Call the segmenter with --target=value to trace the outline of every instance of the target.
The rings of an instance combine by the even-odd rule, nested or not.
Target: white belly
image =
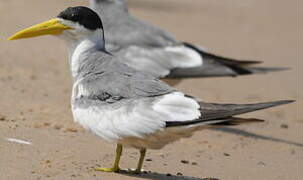
[[[131,137],[142,138],[148,134],[152,134],[165,127],[165,122],[161,121],[157,121],[157,114],[153,114],[152,112],[144,110],[146,108],[134,108],[130,113],[128,107],[121,107],[116,109],[104,108],[104,109],[94,106],[86,108],[78,108],[80,107],[73,108],[73,112],[74,120],[86,129],[106,140],[109,141],[117,142],[126,138]],[[143,111],[145,112],[139,112]]]
[[[94,105],[94,102],[89,106],[73,105],[72,109],[74,118],[75,121],[98,136],[108,141],[114,142],[118,142],[126,146],[138,148],[160,149],[164,146],[181,138],[191,136],[195,130],[201,129],[198,127],[183,127],[165,128],[167,121],[179,121],[196,119],[200,116],[199,105],[193,100],[189,98],[185,98],[183,94],[179,93],[172,93],[164,96],[153,102],[150,102],[148,98],[144,99],[126,101],[121,104],[117,103],[101,105]]]

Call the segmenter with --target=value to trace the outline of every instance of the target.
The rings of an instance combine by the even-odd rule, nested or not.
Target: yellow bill
[[[48,21],[44,22],[41,23],[25,29],[18,32],[9,38],[7,39],[10,40],[15,40],[19,39],[35,37],[45,35],[57,35],[61,34],[64,30],[72,29],[72,28],[63,24],[57,19],[56,18]]]

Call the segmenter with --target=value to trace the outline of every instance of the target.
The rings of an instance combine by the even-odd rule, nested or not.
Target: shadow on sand
[[[135,177],[146,179],[155,180],[220,180],[216,178],[200,178],[184,176],[177,176],[168,174],[164,174],[153,172],[144,173],[140,174],[131,174],[123,172],[119,173],[126,176]]]
[[[291,141],[268,136],[260,135],[243,130],[234,128],[229,128],[223,127],[225,128],[216,128],[212,130],[228,133],[241,135],[247,137],[258,139],[269,141],[275,142],[282,143],[290,145],[293,145],[299,147],[303,147],[303,143],[300,143]]]

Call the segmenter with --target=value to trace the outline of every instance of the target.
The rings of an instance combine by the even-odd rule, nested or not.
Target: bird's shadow
[[[159,180],[220,180],[216,178],[200,178],[185,176],[181,175],[179,176],[168,174],[164,174],[153,172],[147,172],[139,174],[132,174],[124,172],[120,172],[120,174],[127,176],[133,177],[144,178],[142,179]]]
[[[303,143],[300,143],[287,140],[277,138],[273,137],[266,136],[264,135],[260,135],[243,130],[234,128],[226,127],[222,128],[216,128],[212,130],[219,131],[227,133],[235,134],[247,137],[258,139],[269,141],[275,142],[282,143],[299,147],[303,147]]]

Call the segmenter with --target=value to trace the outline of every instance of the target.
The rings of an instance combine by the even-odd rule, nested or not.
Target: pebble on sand
[[[181,160],[181,163],[185,164],[189,164],[189,161],[185,160]]]
[[[286,124],[281,124],[281,126],[279,126],[283,129],[288,129],[290,127]]]

